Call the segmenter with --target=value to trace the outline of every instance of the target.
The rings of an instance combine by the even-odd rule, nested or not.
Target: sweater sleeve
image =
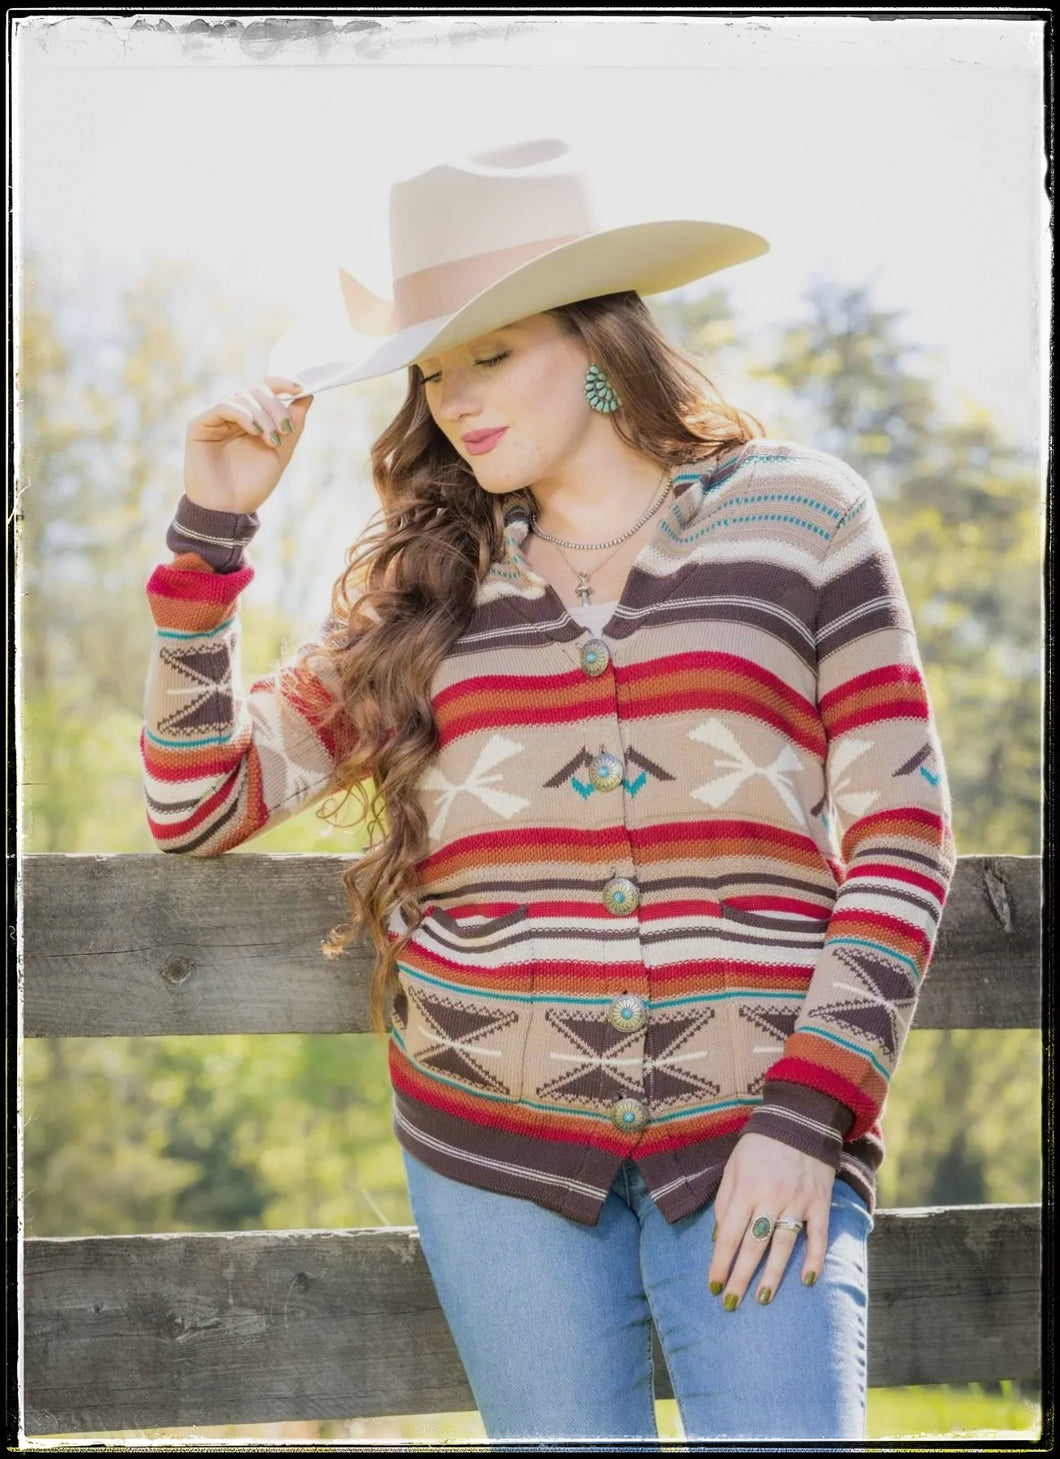
[[[140,750],[148,826],[157,847],[166,852],[218,856],[321,800],[336,787],[334,771],[353,743],[345,714],[326,725],[325,716],[338,693],[337,683],[306,667],[307,651],[321,643],[342,641],[345,629],[329,615],[317,633],[274,673],[242,688],[240,670],[241,629],[237,600],[255,574],[241,552],[250,535],[237,522],[220,520],[239,514],[198,512],[194,525],[201,537],[194,551],[178,551],[170,563],[157,566],[145,584],[155,629],[146,683]],[[179,511],[166,542],[175,549],[183,546]]]
[[[762,1099],[744,1129],[770,1135],[838,1167],[842,1142],[861,1139],[877,1121],[909,1029],[934,946],[956,861],[948,783],[909,606],[875,501],[867,488],[836,529],[823,562],[817,626],[818,706],[826,737],[826,796],[821,811],[826,830],[837,839],[844,871],[807,995],[779,1059],[767,1070]]]

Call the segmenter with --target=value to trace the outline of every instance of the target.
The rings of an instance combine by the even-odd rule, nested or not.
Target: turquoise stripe
[[[606,1006],[613,1002],[613,996],[604,996],[596,998],[541,994],[537,995],[526,995],[490,990],[479,984],[473,990],[476,994],[500,1001],[506,1001],[528,1004],[539,1002]],[[426,974],[399,961],[398,966],[417,980],[445,990],[465,994],[469,991],[466,985],[452,982]]]
[[[806,1032],[816,1034],[827,1041],[854,1053],[870,1062],[885,1081],[889,1083],[890,1079],[890,1072],[871,1052],[862,1046],[841,1038],[832,1032],[811,1024],[800,1024],[795,1032],[802,1033]]]
[[[777,501],[792,503],[812,508],[837,521],[842,518],[843,513],[813,498],[794,493],[772,492],[731,498],[732,505],[754,505],[760,502]]]
[[[751,997],[774,999],[789,999],[795,1001],[802,1001],[806,998],[803,992],[782,992],[769,989],[757,989],[753,987],[746,987],[735,990],[729,990],[715,994],[695,995],[679,998],[651,1000],[651,1008],[665,1008],[685,1006],[697,1003],[721,1001],[731,999],[744,999]]]
[[[163,739],[153,734],[145,728],[145,737],[153,743],[161,747],[182,749],[215,745],[221,745],[230,743],[236,733],[234,730],[229,734],[225,736],[212,737],[195,740],[187,740],[175,741]]]
[[[650,1000],[650,1007],[659,1009],[745,998],[752,996],[773,999],[804,1000],[805,993],[742,988],[714,993],[669,999]],[[479,983],[473,991],[492,1000],[516,1002],[522,1004],[569,1004],[593,1007],[609,1006],[614,1000],[614,995],[603,995],[598,997],[545,994],[521,994],[489,990]],[[467,994],[467,986],[430,975],[399,961],[398,966],[415,979],[447,991]]]
[[[195,632],[188,632],[176,630],[170,630],[156,629],[158,636],[164,638],[184,639],[203,638],[208,638],[222,633],[236,622],[236,617],[234,616],[212,630],[203,630]]]
[[[733,526],[742,526],[754,522],[779,522],[800,527],[820,537],[826,541],[830,541],[833,534],[802,518],[787,514],[777,513],[758,513],[736,518],[724,518],[708,524],[697,532],[683,535],[683,540],[687,542],[694,541],[712,531]]]
[[[694,1115],[708,1114],[728,1109],[745,1107],[749,1103],[761,1104],[760,1100],[733,1098],[710,1104],[696,1106],[666,1115],[652,1115],[649,1122],[649,1127],[684,1119]]]
[[[737,989],[671,998],[646,1000],[652,1009],[663,1009],[753,997],[798,1001],[804,1000],[805,992],[774,990],[747,985]],[[501,1001],[512,1001],[524,1004],[542,1003],[583,1005],[587,1007],[608,1006],[614,1001],[613,995],[589,996],[571,996],[545,993],[537,994],[520,994],[489,990],[480,984],[475,987],[474,993]],[[413,978],[446,991],[464,993],[468,991],[467,985],[453,982],[420,971],[399,960],[398,965]]]
[[[889,947],[864,939],[837,936],[828,938],[825,944],[826,948],[838,944],[846,944],[867,947],[906,964],[912,972],[918,984],[921,980],[920,972],[913,960]]]

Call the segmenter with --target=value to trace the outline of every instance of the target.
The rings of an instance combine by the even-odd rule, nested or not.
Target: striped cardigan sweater
[[[535,1201],[579,1223],[594,1225],[620,1162],[631,1157],[671,1223],[712,1201],[737,1139],[753,1130],[825,1161],[875,1209],[883,1107],[931,956],[955,861],[946,775],[908,603],[868,484],[838,457],[791,442],[758,439],[682,470],[667,512],[634,562],[615,610],[599,636],[582,627],[520,554],[529,523],[510,513],[502,553],[480,584],[474,615],[431,685],[440,746],[419,783],[430,836],[417,872],[424,921],[403,953],[388,1048],[394,1136],[420,1160],[453,1179]],[[167,540],[178,556],[152,573],[146,589],[156,628],[141,744],[150,831],[162,851],[216,856],[328,795],[345,733],[319,724],[333,687],[307,670],[303,647],[273,675],[240,685],[238,598],[254,575],[242,552],[257,520],[191,508],[185,500]]]

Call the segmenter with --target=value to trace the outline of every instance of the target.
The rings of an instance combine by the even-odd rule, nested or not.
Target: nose
[[[482,407],[470,372],[457,367],[444,371],[435,393],[435,409],[438,416],[443,419],[458,421],[477,415]]]

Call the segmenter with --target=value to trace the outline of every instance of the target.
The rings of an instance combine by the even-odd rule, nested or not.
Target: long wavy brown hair
[[[351,547],[332,594],[332,615],[340,630],[306,655],[306,666],[318,663],[337,690],[320,723],[333,726],[339,752],[335,783],[343,802],[316,812],[327,821],[355,794],[367,829],[367,847],[344,874],[350,921],[331,930],[322,950],[336,957],[367,929],[377,954],[370,990],[371,1031],[386,1034],[387,1000],[400,992],[397,970],[400,953],[421,921],[416,863],[426,854],[426,814],[415,788],[438,747],[431,693],[433,676],[470,623],[479,586],[492,563],[502,556],[506,514],[516,503],[536,513],[539,506],[530,487],[497,495],[487,493],[431,417],[419,369],[410,365],[407,395],[397,415],[371,446],[372,477],[381,505],[368,528]],[[609,419],[625,443],[663,464],[699,461],[765,433],[758,419],[725,403],[696,363],[668,340],[637,293],[625,292],[578,301],[549,311],[583,346],[613,385],[623,405]],[[407,927],[401,935],[388,933],[389,917],[397,907]]]

